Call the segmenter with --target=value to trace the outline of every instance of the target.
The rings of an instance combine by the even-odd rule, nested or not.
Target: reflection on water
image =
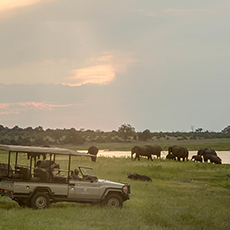
[[[129,151],[107,151],[100,150],[98,154],[99,158],[100,156],[109,157],[131,157],[131,152]],[[230,151],[216,151],[218,156],[222,159],[222,163],[226,164],[230,164]],[[197,151],[189,151],[189,158],[190,160],[193,155],[197,155]],[[167,151],[162,151],[161,157],[165,158],[166,154],[167,156]]]

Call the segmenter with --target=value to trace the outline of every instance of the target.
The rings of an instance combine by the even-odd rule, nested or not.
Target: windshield
[[[97,177],[95,173],[92,168],[79,166],[79,168],[83,176],[88,176]]]

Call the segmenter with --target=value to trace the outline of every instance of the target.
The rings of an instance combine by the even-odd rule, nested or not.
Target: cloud
[[[5,0],[0,2],[0,11],[5,11],[10,10],[16,8],[28,6],[34,4],[38,2],[40,0],[19,0],[21,1],[17,0]]]
[[[5,0],[0,2],[0,11],[7,11],[17,8],[27,7],[28,6],[33,5],[40,2],[44,2],[46,1],[47,3],[47,0]]]
[[[103,62],[103,64],[99,64],[91,66],[84,68],[71,70],[70,72],[72,76],[71,77],[67,77],[65,82],[61,83],[64,85],[74,86],[78,86],[83,85],[88,83],[97,84],[101,85],[110,83],[115,78],[117,73],[123,72],[127,69],[125,68],[131,63],[136,61],[127,57],[123,57],[122,58],[123,54],[111,55],[113,54],[106,54],[104,55],[99,57],[91,58],[88,62],[95,63],[99,63]]]
[[[169,15],[176,16],[190,16],[196,14],[201,14],[205,13],[210,12],[210,10],[200,9],[168,9],[164,11],[164,13]]]
[[[56,108],[70,107],[78,105],[79,104],[68,104],[64,105],[50,104],[46,102],[20,102],[18,103],[0,103],[0,114],[2,115],[17,114],[31,110],[42,110],[51,111],[55,109]]]
[[[74,76],[72,77],[67,78],[68,82],[69,83],[63,83],[64,85],[77,86],[89,83],[98,84],[107,84],[113,80],[115,76],[115,72],[112,66],[106,65],[99,65],[95,66],[92,66],[87,68],[77,69],[72,71],[72,72]]]
[[[18,9],[27,7],[40,3],[47,3],[49,1],[55,1],[53,0],[2,0],[4,1],[0,1],[0,19],[8,18],[18,13]]]
[[[95,84],[102,85],[107,84],[114,80],[118,73],[124,73],[129,65],[137,61],[131,58],[131,54],[117,53],[112,54],[106,52],[101,55],[94,57],[84,59],[81,61],[77,59],[64,58],[62,59],[45,59],[37,61],[33,61],[25,62],[15,66],[2,68],[0,67],[2,78],[0,78],[0,83],[5,84],[24,84],[28,85],[37,84],[59,84],[73,86],[78,86],[90,83]],[[87,66],[83,68],[73,68],[79,66]]]

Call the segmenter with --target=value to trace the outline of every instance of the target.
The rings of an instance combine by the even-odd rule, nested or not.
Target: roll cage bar
[[[73,156],[79,156],[94,157],[94,155],[89,154],[72,150],[60,148],[41,147],[31,146],[8,145],[0,145],[0,150],[7,151],[8,151],[8,168],[7,177],[11,176],[10,175],[10,161],[11,153],[14,152],[16,153],[15,162],[14,164],[16,168],[17,167],[18,155],[18,153],[27,153],[28,159],[30,160],[30,164],[29,169],[30,167],[30,174],[32,170],[32,161],[33,157],[36,164],[36,157],[40,158],[41,155],[46,157],[46,153],[50,155],[50,160],[52,160],[52,156],[53,154],[53,159],[55,162],[55,156],[58,155],[64,155],[69,156],[68,169],[68,180],[69,182],[71,158]]]

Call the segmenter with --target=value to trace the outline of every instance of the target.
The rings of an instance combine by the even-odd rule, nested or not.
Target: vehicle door
[[[75,184],[74,193],[74,198],[81,199],[94,200],[98,200],[99,198],[99,185],[98,181],[91,182],[90,180],[76,180]]]
[[[99,199],[99,185],[98,181],[96,181],[92,182],[88,180],[75,180],[71,179],[69,182],[69,192],[68,197],[71,198],[80,199],[95,200]]]

